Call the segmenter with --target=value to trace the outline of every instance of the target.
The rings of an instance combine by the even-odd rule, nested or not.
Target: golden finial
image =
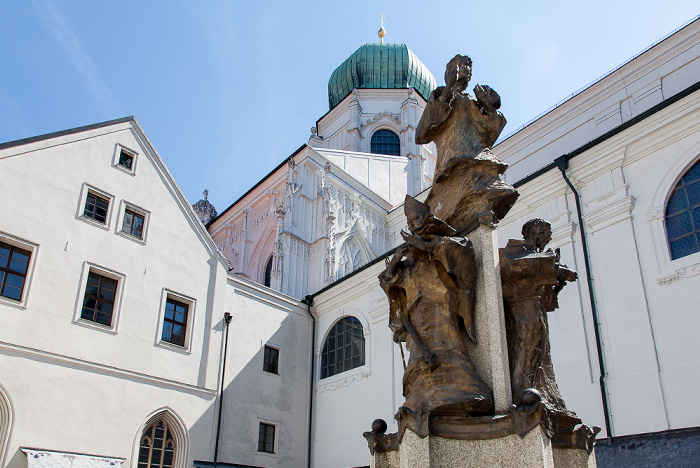
[[[378,36],[380,37],[380,44],[383,44],[383,42],[385,35],[385,30],[384,26],[385,16],[381,12],[379,16],[380,20],[380,28],[378,32]]]

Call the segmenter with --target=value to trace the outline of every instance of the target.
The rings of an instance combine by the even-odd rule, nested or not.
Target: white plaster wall
[[[307,455],[310,371],[311,319],[306,310],[306,306],[291,298],[234,275],[229,277],[226,295],[226,310],[233,316],[230,324],[224,392],[224,408],[222,414],[222,435],[219,461],[257,466],[294,468],[306,465]],[[259,422],[276,425],[276,454],[268,454],[257,451]],[[263,352],[265,344],[280,350],[278,375],[263,372]]]
[[[0,167],[5,177],[0,190],[4,208],[0,223],[0,232],[36,244],[34,268],[25,308],[6,300],[0,302],[0,380],[14,407],[14,421],[7,454],[9,466],[25,466],[24,455],[19,453],[20,446],[125,458],[129,467],[134,439],[150,413],[167,406],[182,419],[190,438],[189,465],[194,458],[209,458],[213,402],[218,382],[218,351],[222,336],[208,325],[220,319],[223,307],[226,268],[207,239],[207,235],[136,123],[127,122],[0,150]],[[76,318],[82,303],[85,261],[124,275],[118,319],[112,328],[93,326]],[[159,344],[164,288],[191,298],[189,340],[187,349]],[[80,194],[85,182],[113,196],[113,209],[106,230],[78,218],[84,212]],[[119,207],[123,200],[150,211],[144,244],[117,233],[121,227]],[[112,166],[116,143],[138,152],[134,176]]]

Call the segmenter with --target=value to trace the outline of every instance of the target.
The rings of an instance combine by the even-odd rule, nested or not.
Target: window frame
[[[192,337],[193,324],[195,319],[196,299],[176,292],[167,288],[163,288],[161,296],[161,301],[158,325],[156,332],[156,339],[155,344],[161,347],[189,354],[191,353]],[[170,300],[184,304],[188,307],[185,325],[185,338],[182,346],[162,339],[163,330],[166,322],[165,314],[168,300]]]
[[[82,187],[76,215],[76,219],[80,220],[102,229],[108,231],[110,228],[115,197],[111,194],[94,186],[84,182]],[[89,216],[85,215],[85,208],[87,201],[87,199],[91,192],[96,196],[107,200],[108,204],[105,223],[103,223]]]
[[[175,432],[168,423],[162,416],[144,429],[138,442],[138,451],[136,461],[137,468],[142,464],[141,459],[141,452],[144,447],[143,441],[147,438],[150,439],[150,447],[148,447],[148,460],[145,465],[150,468],[158,467],[162,468],[166,451],[167,442],[172,440],[172,454],[170,467],[174,468],[176,465],[178,449],[178,445]],[[152,466],[152,460],[154,448],[154,438],[151,438],[151,430],[154,437],[158,424],[162,424],[164,432],[163,436],[163,444],[159,451],[161,452],[159,464]]]
[[[276,346],[267,343],[263,345],[263,359],[262,372],[265,374],[275,376],[281,376],[280,366],[282,351],[280,347]],[[276,372],[266,369],[266,355],[268,349],[276,352],[276,364],[275,362]]]
[[[367,365],[368,345],[367,334],[367,324],[362,321],[358,316],[348,314],[337,318],[332,323],[328,329],[324,337],[319,350],[318,378],[319,382],[338,376],[343,375],[347,376],[349,372],[355,372]],[[329,340],[337,325],[347,319],[355,319],[363,331],[361,335],[363,346],[361,357],[363,361],[359,365],[344,369],[331,374],[330,371],[330,364],[327,362],[328,372],[324,377],[324,367],[323,363],[324,355],[324,350],[326,350]],[[352,354],[351,356],[351,365],[352,363]],[[337,359],[334,365],[337,365]]]
[[[118,142],[115,146],[115,150],[113,155],[112,166],[117,169],[130,175],[135,176],[136,167],[138,158],[138,152],[123,145]],[[132,167],[129,169],[119,163],[122,152],[123,152],[132,157]]]
[[[119,319],[123,296],[123,292],[126,278],[124,274],[118,272],[96,264],[85,260],[80,279],[80,285],[76,302],[76,307],[72,323],[112,334],[116,334],[118,330]],[[82,318],[82,313],[87,284],[90,273],[95,274],[117,281],[110,325],[106,325],[98,322]]]
[[[19,301],[0,294],[0,303],[22,308],[26,309],[31,284],[35,268],[39,245],[22,238],[17,237],[0,230],[0,242],[4,243],[12,247],[29,252],[30,256],[25,274]]]
[[[401,156],[401,139],[400,135],[390,128],[385,127],[381,127],[374,130],[371,135],[370,139],[370,143],[369,154],[375,154],[385,156],[392,156],[394,157]],[[381,152],[376,152],[372,151],[374,144],[380,145],[384,145],[395,144],[392,142],[374,142],[375,136],[379,137],[379,133],[383,131],[389,132],[397,137],[398,145],[398,154],[389,153]],[[380,136],[384,138],[384,135]]]
[[[119,217],[120,221],[116,227],[116,233],[126,238],[142,244],[146,244],[147,240],[148,227],[150,219],[150,212],[132,203],[122,200],[119,212]],[[143,217],[142,237],[139,237],[124,230],[124,223],[127,211],[131,212]]]
[[[690,199],[690,195],[696,195],[700,194],[700,177],[689,182],[685,181],[686,176],[695,169],[697,174],[700,170],[700,161],[697,161],[685,169],[678,178],[674,186],[670,190],[664,206],[664,226],[669,258],[671,262],[679,260],[683,258],[689,257],[700,252],[700,222],[695,222],[692,211],[700,209],[700,202],[689,206]],[[679,218],[686,212],[690,226],[690,230],[678,236],[672,238],[669,229],[669,219],[675,218]],[[686,237],[691,237],[695,242],[696,250],[676,257],[674,255],[673,243]],[[669,209],[673,198],[677,195],[680,199],[681,193],[686,206],[669,214]],[[690,193],[688,189],[689,186],[695,186],[696,192]]]
[[[279,423],[268,420],[259,420],[258,431],[258,438],[257,442],[258,446],[256,452],[258,455],[278,457],[278,445],[279,435],[278,431]],[[260,450],[260,431],[264,425],[273,428],[272,452]]]

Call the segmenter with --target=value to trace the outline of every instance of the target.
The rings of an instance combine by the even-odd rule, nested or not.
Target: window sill
[[[145,239],[140,237],[135,236],[126,232],[120,230],[116,233],[119,235],[130,240],[139,244],[145,245],[146,243]]]
[[[105,325],[85,319],[79,318],[73,321],[75,324],[106,333],[113,335],[116,335],[117,333],[116,329],[112,326]]]
[[[182,346],[165,341],[159,340],[156,344],[157,346],[187,355],[191,354],[190,348]]]
[[[280,379],[283,377],[278,373],[273,373],[268,371],[262,370],[261,369],[261,374]]]
[[[14,299],[3,296],[0,296],[0,303],[4,305],[10,306],[18,309],[25,310],[26,308],[26,296],[24,301],[18,301]],[[25,297],[27,293],[25,290]]]
[[[77,219],[91,225],[109,232],[109,225],[96,220],[95,219],[83,216],[78,216]]]

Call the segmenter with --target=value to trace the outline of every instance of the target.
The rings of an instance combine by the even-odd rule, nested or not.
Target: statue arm
[[[443,94],[445,87],[440,87],[432,92],[428,102],[419,122],[416,132],[416,144],[426,144],[434,141],[441,127],[448,119],[452,111],[452,109],[448,101],[445,100]]]

